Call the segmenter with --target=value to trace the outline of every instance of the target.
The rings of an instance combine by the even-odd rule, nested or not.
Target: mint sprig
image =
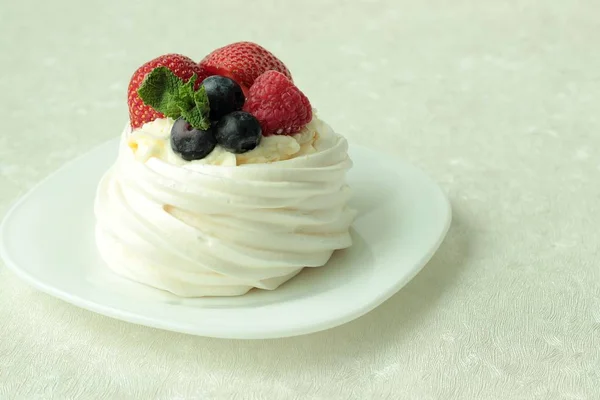
[[[186,82],[182,80],[166,67],[157,67],[148,74],[140,86],[137,91],[138,94],[145,104],[168,117],[175,119],[182,117],[193,127],[197,129],[205,130],[209,129],[210,125],[209,115],[210,109],[209,101],[204,87],[201,85],[197,91],[193,90],[197,79],[196,73]]]

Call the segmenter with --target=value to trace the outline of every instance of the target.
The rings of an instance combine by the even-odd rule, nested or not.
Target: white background
[[[130,75],[140,64],[162,53],[180,52],[198,60],[214,48],[238,40],[253,40],[272,50],[288,65],[298,86],[306,93],[323,118],[352,141],[411,161],[438,181],[451,199],[455,219],[445,242],[426,268],[396,296],[361,319],[327,332],[282,340],[234,341],[201,338],[140,327],[86,312],[28,288],[0,265],[0,399],[600,399],[600,267],[599,263],[600,189],[600,67],[598,3],[594,1],[407,1],[367,1],[313,0],[300,2],[195,0],[186,2],[146,1],[64,2],[2,1],[0,31],[0,215],[15,198],[66,161],[119,134],[127,118],[126,89]]]

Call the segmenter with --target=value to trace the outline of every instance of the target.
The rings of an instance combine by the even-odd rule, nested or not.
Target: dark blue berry
[[[202,82],[209,100],[210,110],[210,120],[217,121],[225,115],[235,111],[241,110],[245,101],[244,93],[238,83],[231,79],[223,76],[215,75],[207,78]]]
[[[217,143],[211,127],[206,131],[193,128],[186,120],[180,117],[175,122],[171,131],[171,144],[173,151],[179,154],[183,159],[188,161],[202,159],[212,152]]]
[[[215,128],[215,136],[219,145],[229,151],[236,153],[243,153],[252,150],[259,144],[262,137],[262,131],[259,122],[252,114],[242,111],[235,111],[221,118]]]

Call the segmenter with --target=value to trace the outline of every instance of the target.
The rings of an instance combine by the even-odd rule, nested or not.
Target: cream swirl
[[[335,250],[351,246],[349,228],[355,213],[346,206],[351,193],[345,182],[346,171],[351,167],[346,140],[332,131],[329,126],[315,117],[303,131],[293,137],[266,137],[258,148],[243,155],[234,155],[218,147],[205,159],[186,163],[171,151],[168,138],[172,120],[161,120],[132,133],[127,128],[122,135],[117,162],[104,176],[99,185],[95,204],[97,244],[102,257],[112,270],[129,278],[185,297],[242,295],[252,288],[273,289],[297,274],[302,268],[323,266]]]

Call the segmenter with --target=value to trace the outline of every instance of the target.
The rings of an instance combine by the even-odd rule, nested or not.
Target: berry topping
[[[168,54],[156,58],[146,63],[135,71],[130,81],[128,88],[128,102],[130,118],[130,122],[133,129],[139,128],[145,123],[150,122],[158,118],[164,118],[163,114],[145,103],[138,95],[138,90],[148,74],[154,69],[158,67],[165,67],[171,71],[175,76],[182,80],[188,81],[195,73],[198,77],[196,85],[197,87],[205,77],[210,75],[188,57],[178,54]]]
[[[312,118],[312,109],[308,98],[283,74],[276,71],[267,71],[256,79],[250,89],[243,110],[253,114],[258,120],[262,128],[263,135],[282,134],[291,134],[299,132]]]
[[[291,80],[292,78],[290,73],[286,66],[277,57],[267,50],[257,44],[250,42],[237,42],[215,50],[207,56],[200,62],[200,66],[210,75],[218,75],[230,77],[239,83],[244,91],[251,87],[257,77],[270,69],[280,72]]]
[[[260,124],[254,116],[246,112],[240,111],[236,111],[225,116],[219,121],[215,128],[215,134],[218,144],[227,150],[236,153],[244,153],[253,149],[259,144],[262,136]]]
[[[241,110],[244,104],[245,98],[244,94],[240,86],[233,80],[226,77],[215,75],[207,78],[202,82],[209,100],[210,110],[210,119],[216,121],[225,115],[235,111]]]
[[[217,143],[214,135],[211,129],[205,130],[196,129],[184,119],[180,117],[175,122],[171,131],[171,144],[173,151],[181,155],[183,159],[188,161],[202,159],[212,152]]]

